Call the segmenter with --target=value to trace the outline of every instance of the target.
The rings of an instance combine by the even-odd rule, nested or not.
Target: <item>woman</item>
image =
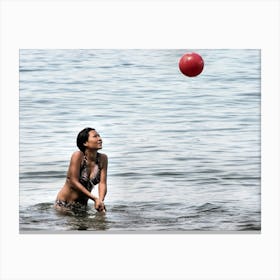
[[[80,151],[75,151],[72,155],[69,166],[66,181],[64,185],[58,194],[55,203],[55,208],[63,210],[76,208],[78,206],[86,206],[89,199],[93,200],[95,205],[94,204],[96,211],[105,212],[106,208],[105,209],[104,201],[107,191],[107,172],[108,160],[105,154],[98,153],[98,150],[102,149],[102,139],[95,129],[91,128],[85,128],[77,135],[77,145]],[[90,193],[96,184],[99,184],[98,190],[99,198]]]

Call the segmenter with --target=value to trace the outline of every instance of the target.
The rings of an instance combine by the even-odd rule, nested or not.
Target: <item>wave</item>
[[[40,72],[45,71],[45,70],[41,68],[37,68],[31,69],[22,68],[18,70],[20,71],[18,72]]]
[[[206,202],[208,203],[205,203],[201,205],[196,207],[196,211],[199,213],[208,212],[221,212],[219,213],[223,212],[227,212],[226,211],[222,206],[216,204],[210,203]]]
[[[20,179],[39,178],[57,178],[59,179],[64,178],[66,177],[66,173],[62,171],[31,171],[27,172],[20,172],[20,176],[19,177]]]

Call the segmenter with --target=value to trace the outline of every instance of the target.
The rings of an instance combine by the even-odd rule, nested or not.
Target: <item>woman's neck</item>
[[[94,151],[90,150],[86,150],[85,153],[85,157],[86,155],[87,160],[92,161],[94,161],[95,163],[97,156],[97,150],[92,150]]]

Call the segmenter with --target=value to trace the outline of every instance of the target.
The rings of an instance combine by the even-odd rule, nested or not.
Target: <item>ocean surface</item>
[[[20,49],[19,111],[20,128],[19,217],[19,229],[21,233],[32,232],[79,232],[83,231],[116,233],[120,232],[155,233],[168,233],[253,231],[258,233],[261,229],[261,51],[253,49],[98,49]],[[103,140],[103,148],[100,152],[106,153],[109,159],[108,176],[108,191],[105,202],[108,211],[105,215],[96,212],[90,201],[87,210],[62,215],[52,207],[57,194],[64,183],[71,154],[77,150],[76,137],[79,131],[88,126],[97,129]],[[182,75],[178,67],[181,56],[188,52],[197,52],[203,57],[205,65],[203,72],[193,79]]]

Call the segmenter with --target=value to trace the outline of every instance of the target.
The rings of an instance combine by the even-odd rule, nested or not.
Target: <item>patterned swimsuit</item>
[[[88,165],[87,160],[85,156],[84,157],[81,167],[80,171],[80,175],[79,180],[82,185],[90,192],[91,192],[95,185],[99,183],[100,181],[100,170],[101,172],[100,163],[100,155],[101,154],[97,153],[96,164],[94,168],[93,175],[93,176],[91,179],[88,169]]]

